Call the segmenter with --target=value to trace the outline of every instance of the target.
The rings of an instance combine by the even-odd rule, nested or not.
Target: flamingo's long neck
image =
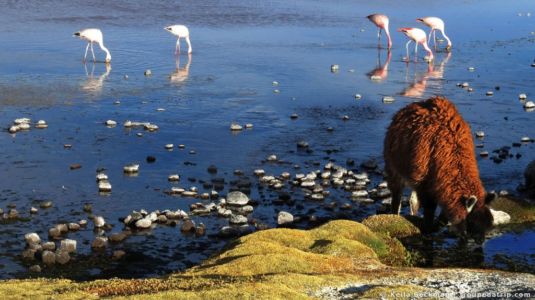
[[[104,46],[102,42],[100,42],[98,43],[101,49],[105,52],[106,52],[106,60],[108,63],[111,59],[111,55],[108,49]]]
[[[385,33],[388,39],[388,48],[389,50],[392,46],[391,36],[390,35],[388,26],[387,24],[384,28]]]
[[[448,48],[451,48],[452,46],[452,44],[448,36],[446,35],[444,30],[441,30],[441,32],[445,39],[447,40]]]
[[[432,50],[428,47],[427,41],[424,39],[422,43],[422,45],[424,48],[428,53],[429,58],[431,61],[434,57]]]

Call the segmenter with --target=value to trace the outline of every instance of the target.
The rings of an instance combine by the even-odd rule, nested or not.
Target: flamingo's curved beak
[[[79,37],[80,36],[80,32],[75,32],[74,34],[73,32],[73,37],[78,36]]]
[[[416,21],[421,22],[423,22],[423,19],[421,18],[417,18]]]

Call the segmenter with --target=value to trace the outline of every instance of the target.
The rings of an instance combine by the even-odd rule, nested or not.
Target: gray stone
[[[231,215],[230,220],[229,218],[229,223],[232,224],[246,224],[248,222],[247,217],[246,217],[242,215]]]
[[[68,229],[71,231],[78,231],[80,229],[80,225],[76,223],[69,223],[68,225]]]
[[[29,271],[35,273],[40,273],[41,271],[41,267],[38,265],[31,265],[33,266],[29,267]]]
[[[289,224],[293,223],[294,219],[293,215],[287,212],[283,211],[282,211],[278,213],[277,220],[278,225],[282,225]]]
[[[195,230],[195,224],[192,220],[188,219],[186,221],[185,219],[181,227],[181,231],[184,232],[191,232]]]
[[[114,252],[113,250],[112,259],[115,260],[119,260],[125,256],[126,252],[122,250],[115,250]]]
[[[60,246],[60,251],[64,251],[68,253],[75,253],[77,248],[77,244],[76,240],[68,239],[64,239],[66,240],[62,240]]]
[[[54,251],[56,250],[56,244],[53,242],[46,242],[42,244],[42,248],[43,250]]]
[[[54,228],[50,228],[48,232],[49,237],[54,238],[54,239],[59,237],[61,234],[60,230],[56,227],[52,227]]]
[[[67,251],[63,251],[61,250],[57,253],[56,254],[56,262],[62,265],[63,265],[69,262],[71,258],[70,257],[69,253]]]
[[[44,251],[42,255],[42,259],[43,263],[47,265],[51,265],[55,264],[56,260],[56,256],[54,252],[50,251]]]
[[[90,246],[94,249],[102,249],[107,247],[108,243],[108,239],[105,237],[96,237],[94,241],[92,242],[92,246]]]
[[[34,249],[25,249],[22,253],[21,255],[23,260],[35,260],[35,253],[38,252]]]
[[[120,233],[114,233],[110,235],[109,239],[110,241],[115,243],[120,242],[126,239],[127,238],[127,234],[123,232],[118,232]]]
[[[249,200],[248,196],[243,193],[239,191],[236,191],[228,193],[226,201],[227,204],[232,205],[241,206],[246,205],[249,201]]]

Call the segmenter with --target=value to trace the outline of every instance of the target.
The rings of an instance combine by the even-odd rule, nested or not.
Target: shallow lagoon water
[[[34,230],[43,236],[55,223],[88,217],[81,211],[84,203],[92,203],[94,214],[102,215],[120,231],[119,219],[134,210],[185,209],[198,200],[168,196],[162,191],[171,188],[166,176],[177,172],[182,178],[179,185],[203,187],[198,181],[222,176],[229,182],[235,169],[244,170],[253,183],[251,198],[260,202],[251,217],[274,227],[278,209],[305,216],[312,209],[325,219],[341,217],[359,220],[375,211],[375,207],[355,207],[351,210],[329,209],[326,204],[303,202],[303,209],[293,205],[272,206],[277,192],[258,188],[251,172],[259,166],[272,174],[306,172],[318,169],[330,159],[343,166],[349,157],[358,164],[372,158],[382,164],[382,141],[391,116],[407,103],[441,93],[454,101],[474,131],[485,130],[484,150],[491,151],[518,141],[524,136],[534,137],[534,112],[525,112],[517,94],[535,95],[533,59],[535,17],[526,15],[531,9],[530,1],[516,1],[504,7],[502,1],[455,1],[446,6],[414,0],[403,4],[307,1],[271,1],[260,4],[246,1],[189,2],[182,4],[159,0],[146,7],[128,2],[74,2],[67,6],[60,1],[50,1],[45,5],[32,1],[1,2],[0,35],[0,125],[5,128],[17,117],[47,120],[49,128],[10,135],[6,130],[0,136],[1,209],[12,203],[30,221],[0,224],[0,278],[28,276],[18,257],[24,246],[23,234]],[[130,253],[127,262],[95,267],[93,274],[72,275],[68,268],[56,270],[58,275],[75,277],[152,276],[195,265],[222,247],[227,240],[214,237],[227,220],[211,216],[193,218],[207,225],[207,236],[198,238],[181,234],[178,228],[160,226],[146,234],[132,237],[119,247]],[[437,52],[433,71],[423,61],[421,48],[418,62],[403,62],[405,38],[393,29],[408,26],[422,27],[413,19],[434,14],[446,19],[446,30],[454,44],[452,53]],[[511,150],[522,157],[506,159],[498,165],[489,159],[478,159],[482,179],[487,189],[515,191],[526,165],[535,158],[533,142]],[[525,247],[534,236],[532,225],[519,236],[507,235],[487,241],[483,250],[486,257],[469,266],[508,267],[492,263],[496,252],[523,257],[534,251],[533,246]],[[72,37],[72,33],[84,27],[101,27],[106,45],[113,53],[110,70],[102,63],[80,63],[86,43]],[[387,60],[387,52],[376,48],[376,28],[363,17],[376,11],[390,15],[394,45],[385,80],[370,81],[370,73]],[[173,23],[189,24],[194,52],[190,58],[183,53],[178,62],[173,54],[175,39],[162,28]],[[98,167],[106,168],[114,189],[110,196],[100,196],[93,176]],[[138,137],[139,130],[124,130],[122,124],[125,120],[149,121],[158,125],[161,130]],[[93,240],[94,234],[90,229],[68,235],[79,241],[79,254],[91,256],[90,246],[81,242]],[[54,200],[54,207],[30,217],[29,208],[44,199]],[[138,177],[123,176],[122,167],[131,162],[141,163]],[[253,123],[255,128],[234,134],[229,131],[230,122]],[[348,193],[336,192],[325,201],[351,202]],[[272,164],[262,162],[271,153],[288,163]],[[302,139],[308,141],[312,151],[298,151],[295,144]],[[186,150],[164,150],[166,143],[186,144]],[[467,81],[475,90],[470,93],[455,85]],[[205,170],[211,163],[218,167],[218,175],[211,175]],[[102,123],[111,118],[120,124],[109,129]],[[391,104],[383,104],[381,98],[390,95],[397,99]],[[148,165],[146,155],[154,155],[158,161]],[[331,64],[341,65],[338,73],[330,73]],[[68,170],[72,163],[81,163],[82,169]],[[102,61],[103,53],[95,46],[96,56]],[[152,70],[152,77],[143,76],[145,69]],[[381,181],[381,176],[373,176],[374,185]],[[289,118],[293,112],[300,116],[296,121]],[[489,89],[495,91],[492,97],[484,95]],[[301,169],[293,171],[292,164],[299,164]],[[64,149],[63,144],[73,144],[72,149]],[[356,93],[363,95],[359,101],[353,97]],[[304,197],[296,192],[297,202]],[[306,222],[295,226],[308,227]]]

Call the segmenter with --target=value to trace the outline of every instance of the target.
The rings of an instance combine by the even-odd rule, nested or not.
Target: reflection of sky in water
[[[513,1],[504,6],[502,1],[455,1],[448,4],[417,1],[402,2],[334,1],[279,1],[259,2],[213,1],[180,2],[154,1],[149,5],[128,1],[76,1],[66,5],[61,1],[20,1],[3,5],[0,15],[0,126],[6,127],[13,119],[23,116],[47,120],[50,127],[42,131],[33,130],[15,137],[0,133],[0,172],[3,179],[0,189],[7,192],[1,207],[13,202],[22,211],[32,205],[27,199],[51,198],[62,204],[52,212],[41,216],[36,224],[21,225],[22,233],[37,225],[44,230],[59,218],[71,219],[70,210],[78,211],[83,201],[92,201],[96,211],[114,220],[133,209],[187,208],[191,201],[171,200],[153,188],[167,189],[167,175],[178,172],[193,177],[206,177],[205,168],[212,163],[228,173],[235,169],[249,170],[270,153],[298,162],[311,159],[322,160],[326,149],[337,148],[340,152],[330,157],[343,161],[349,157],[360,161],[372,157],[381,158],[383,135],[392,114],[413,99],[400,94],[421,98],[440,93],[453,99],[474,130],[485,130],[485,149],[489,151],[520,140],[525,135],[535,136],[532,129],[535,113],[525,113],[517,98],[519,93],[535,94],[532,69],[535,17],[517,16],[532,9],[531,1]],[[432,70],[423,61],[407,64],[402,60],[406,38],[394,29],[409,26],[422,27],[414,18],[437,14],[446,21],[446,31],[453,41],[452,56],[438,52]],[[521,179],[524,166],[534,158],[534,145],[511,150],[524,156],[497,165],[486,159],[480,161],[481,176],[489,189],[514,189]],[[80,63],[87,43],[72,37],[72,33],[85,27],[100,27],[113,59],[109,70],[104,64]],[[394,46],[386,75],[380,80],[370,80],[371,71],[383,76],[388,54],[383,50],[377,65],[376,28],[364,16],[379,11],[390,16]],[[194,52],[190,59],[184,52],[178,62],[173,55],[176,39],[162,28],[175,22],[189,25]],[[159,132],[138,137],[120,126],[111,130],[101,124],[108,119],[154,122],[161,128]],[[103,199],[95,195],[94,171],[101,166],[107,167],[114,190],[111,196]],[[150,153],[159,157],[155,165],[142,164],[140,177],[123,178],[121,168],[125,163],[142,162]],[[227,127],[232,121],[254,123],[254,130],[231,135]],[[292,152],[299,139],[306,139],[316,151],[310,156]],[[162,151],[166,143],[183,144],[198,151],[194,156],[185,151]],[[467,81],[474,89],[473,94],[456,87],[456,83]],[[380,99],[386,95],[393,95],[397,101],[386,106]],[[67,173],[69,163],[82,163],[82,169]],[[339,73],[330,73],[330,64],[340,64]],[[273,93],[273,80],[279,81],[280,94]],[[296,111],[301,117],[293,122],[288,116]],[[98,61],[104,58],[103,52],[95,46]],[[188,168],[182,164],[193,160],[198,166]],[[63,149],[64,143],[74,144],[71,152]],[[498,85],[493,98],[484,95]],[[341,123],[340,116],[350,115],[350,121]],[[332,134],[323,130],[328,126],[336,127]],[[143,76],[145,69],[152,70],[152,77]],[[363,96],[358,102],[354,97],[357,92]],[[0,234],[0,243],[10,237]],[[256,216],[272,222],[270,216]]]

